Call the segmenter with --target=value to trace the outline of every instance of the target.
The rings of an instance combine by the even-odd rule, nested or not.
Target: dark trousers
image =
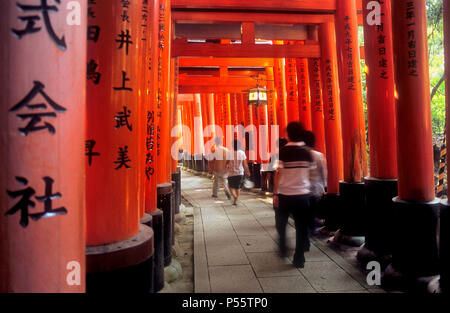
[[[295,222],[296,234],[296,245],[294,257],[294,263],[303,263],[305,260],[304,253],[306,248],[309,248],[309,237],[308,230],[310,223],[311,216],[310,209],[310,195],[294,195],[290,196],[282,195],[278,195],[279,203],[279,207],[275,209],[275,214],[276,226],[280,240],[280,249],[282,253],[286,253],[286,228],[289,216],[292,215]]]

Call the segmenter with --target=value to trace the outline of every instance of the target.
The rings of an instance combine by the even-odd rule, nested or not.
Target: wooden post
[[[328,229],[332,230],[336,230],[340,227],[339,223],[341,219],[339,209],[340,205],[339,190],[339,182],[343,177],[343,158],[341,128],[340,103],[338,95],[338,84],[337,67],[336,42],[334,28],[334,24],[330,23],[325,23],[319,26],[319,33],[321,48],[321,70],[323,98],[324,121],[326,148],[327,170],[327,184],[325,224]]]
[[[137,42],[141,40],[142,26],[141,11],[145,5],[140,1],[125,3],[115,0],[107,3],[99,2],[89,4],[91,12],[88,29],[88,60],[97,63],[101,81],[97,85],[87,77],[87,139],[95,143],[93,152],[99,152],[98,156],[87,162],[86,182],[87,206],[86,226],[87,244],[86,256],[87,266],[87,291],[108,290],[149,290],[151,283],[151,269],[153,250],[153,231],[147,226],[140,224],[141,212],[139,206],[143,204],[139,187],[140,180],[139,171],[143,169],[139,152],[143,150],[141,145],[139,131],[143,110],[139,108],[140,69],[139,64],[140,56]],[[125,277],[116,277],[116,271],[142,264],[142,270]],[[130,184],[138,188],[129,188]],[[126,254],[126,258],[117,256]],[[114,283],[109,283],[115,277]]]
[[[342,201],[342,209],[340,214],[342,219],[341,232],[346,235],[361,237],[355,244],[360,246],[364,233],[364,211],[365,199],[363,179],[367,173],[367,157],[365,133],[365,122],[363,109],[360,64],[360,56],[358,36],[358,27],[356,5],[356,0],[336,1],[337,6],[336,17],[336,27],[340,94],[342,119],[341,118],[343,147],[344,173],[344,181],[340,183],[340,194]]]
[[[0,14],[3,25],[0,31],[0,36],[3,40],[0,55],[2,70],[0,90],[2,94],[1,108],[3,113],[0,118],[0,161],[2,172],[0,176],[0,293],[26,292],[85,292],[85,287],[85,151],[85,123],[86,61],[86,15],[82,13],[81,26],[71,26],[67,24],[67,0],[54,4],[54,10],[45,12],[50,16],[50,21],[44,24],[43,9],[21,10],[23,6],[36,5],[36,1],[25,0],[21,1],[1,1]],[[81,12],[87,11],[87,1],[79,1]]]
[[[158,143],[157,138],[157,132],[159,123],[158,104],[158,77],[159,73],[158,69],[159,49],[158,45],[159,43],[158,37],[159,29],[159,0],[152,0],[150,7],[150,37],[151,43],[149,49],[149,55],[146,64],[148,64],[150,70],[150,74],[148,86],[149,90],[148,90],[150,99],[146,114],[146,166],[145,171],[146,175],[145,198],[145,209],[147,213],[155,212],[157,209],[157,192],[156,188],[157,184],[157,173],[159,169],[157,165],[158,151],[157,147]]]
[[[302,123],[306,130],[312,130],[311,109],[311,99],[309,79],[308,58],[296,58],[297,86],[298,93],[299,115],[299,121]]]
[[[392,1],[392,9],[395,79],[397,107],[396,111],[398,147],[397,153],[398,159],[398,197],[393,199],[394,222],[396,226],[393,247],[393,259],[392,266],[387,268],[387,279],[394,270],[410,278],[437,275],[439,263],[436,228],[437,230],[439,201],[435,199],[432,139],[429,71],[428,66],[427,23],[426,0],[402,1]],[[414,232],[407,232],[414,228]],[[393,278],[399,276],[394,273]]]
[[[297,79],[296,68],[296,62],[295,58],[286,58],[285,61],[285,71],[287,102],[286,101],[287,107],[287,122],[289,123],[293,121],[299,121],[299,115],[300,113],[298,99]],[[285,45],[293,45],[293,42],[289,41]]]
[[[171,27],[172,29],[170,0],[160,0],[159,13],[158,36],[159,40],[158,44],[159,50],[159,54],[157,63],[158,67],[158,108],[157,113],[159,116],[159,123],[157,129],[157,163],[159,171],[157,173],[157,183],[160,184],[166,183],[171,181],[171,176],[169,163],[170,153],[170,105],[169,101],[170,85],[170,45],[172,37]]]
[[[397,150],[394,87],[394,76],[392,30],[391,9],[391,0],[380,1],[380,25],[374,24],[374,13],[369,0],[363,0],[363,7],[366,77],[367,88],[368,130],[370,149],[369,153],[370,161],[370,177],[365,177],[366,208],[367,216],[365,238],[365,247],[358,252],[359,259],[366,258],[374,254],[387,255],[392,253],[391,245],[392,241],[391,221],[392,213],[392,200],[397,194]],[[365,256],[366,250],[369,250],[368,256]]]
[[[336,42],[334,31],[334,24],[330,23],[320,25],[319,30],[322,60],[321,65],[323,100],[324,108],[325,128],[327,167],[328,176],[327,179],[327,194],[339,195],[339,182],[343,177],[343,159],[342,146],[341,127],[340,104],[338,93],[337,59],[335,42]]]
[[[314,134],[316,139],[316,143],[315,150],[319,151],[325,155],[326,153],[325,139],[324,116],[322,90],[323,86],[321,78],[320,70],[321,64],[321,59],[317,58],[308,60],[309,75],[311,91],[311,114],[312,130]]]
[[[362,112],[363,112],[361,83],[360,58],[358,36],[358,28],[356,6],[356,0],[337,1],[336,30],[338,54],[338,62],[340,85],[341,110],[342,114],[342,127],[344,162],[344,181],[348,183],[361,183],[365,175],[365,170],[367,163],[365,132],[365,125]]]

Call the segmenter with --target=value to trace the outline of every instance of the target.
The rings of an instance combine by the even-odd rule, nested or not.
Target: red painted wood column
[[[261,163],[261,160],[259,150],[259,127],[261,122],[260,113],[261,113],[260,110],[259,106],[255,105],[252,105],[252,111],[253,123],[255,127],[256,130],[255,135],[255,143],[256,163]]]
[[[193,111],[193,129],[192,129],[194,144],[194,158],[196,165],[196,170],[202,171],[201,165],[203,156],[205,151],[204,149],[203,130],[202,112],[201,99],[201,94],[194,94]]]
[[[427,44],[425,27],[426,23],[425,6],[425,1],[399,1],[392,4],[393,8],[394,56],[394,63],[396,67],[397,106],[398,154],[399,198],[406,200],[424,202],[434,200],[434,192],[432,140],[429,80]],[[412,173],[413,164],[415,168]],[[414,24],[409,26],[409,22]]]
[[[394,199],[394,206],[395,240],[393,250],[393,262],[387,270],[387,278],[394,270],[410,277],[432,276],[438,273],[438,257],[436,237],[438,202],[435,198],[432,138],[432,133],[427,35],[427,16],[425,0],[414,0],[410,1],[392,1],[392,8],[395,78],[395,83],[397,95],[397,102],[398,174],[398,197]],[[414,232],[406,233],[413,228]]]
[[[336,1],[337,6],[336,15],[336,27],[338,58],[339,79],[342,119],[343,156],[344,164],[344,181],[340,183],[340,193],[345,209],[341,211],[342,224],[341,231],[347,235],[362,236],[364,232],[364,187],[363,180],[367,171],[367,155],[365,133],[365,125],[362,98],[359,43],[358,38],[358,26],[356,6],[356,0]],[[360,244],[362,240],[356,243]]]
[[[254,109],[252,104],[248,104],[248,95],[244,95],[245,116],[246,116],[245,128],[246,150],[247,157],[249,164],[254,163],[257,159],[257,126],[255,122]]]
[[[195,131],[194,124],[194,101],[188,101],[186,106],[187,110],[189,124],[190,134],[190,151],[189,155],[191,164],[190,163],[191,169],[194,169],[193,158],[195,154],[195,136],[194,129]]]
[[[170,107],[169,97],[170,89],[170,45],[172,37],[172,28],[170,0],[160,0],[158,37],[159,41],[158,45],[159,49],[159,54],[157,63],[158,67],[158,108],[159,122],[157,132],[157,166],[158,164],[157,180],[158,184],[167,183],[171,181],[170,165]]]
[[[246,108],[244,107],[248,106],[244,100],[244,94],[240,93],[238,93],[237,95],[236,93],[237,111],[237,122],[238,130],[241,132],[237,134],[237,137],[240,141],[242,145],[242,149],[246,150],[245,149],[245,133],[244,128],[245,130],[246,116],[245,117]]]
[[[223,142],[225,142],[224,138],[225,132],[224,126],[223,105],[222,101],[221,94],[214,94],[214,110],[215,114],[216,132],[216,136],[220,137],[221,138]]]
[[[183,155],[185,162],[184,161],[185,166],[187,165],[188,155],[190,155],[191,151],[191,147],[190,143],[191,139],[190,134],[191,131],[189,127],[190,127],[190,123],[188,111],[188,101],[183,101],[182,104],[182,112],[183,126],[186,126],[183,130]],[[185,131],[186,128],[189,129],[189,133]]]
[[[178,58],[171,58],[171,75],[170,84],[171,82],[170,91],[170,100],[171,118],[172,116],[170,127],[170,133],[172,130],[177,124],[178,114],[178,107],[177,103],[178,99],[178,77],[179,73]],[[172,152],[170,152],[171,158],[171,179],[174,180],[174,175],[177,171],[178,165],[178,154],[175,154],[176,158],[172,157]],[[173,145],[174,147],[179,138],[177,133],[173,138],[171,134],[171,150]]]
[[[276,105],[277,103],[277,94],[275,86],[274,67],[266,67],[267,83],[267,88],[268,92],[267,96],[268,100],[268,121],[269,143],[269,150],[271,154],[277,153],[276,143],[279,138],[279,127],[277,132],[276,126],[278,126]]]
[[[286,137],[287,117],[287,110],[286,105],[287,101],[286,96],[286,87],[285,74],[284,59],[274,59],[274,83],[276,91],[277,99],[276,105],[277,117],[277,123],[279,126],[279,131],[280,137]],[[274,44],[282,44],[282,41],[273,41]]]
[[[298,97],[297,78],[296,69],[296,58],[285,58],[285,70],[286,92],[287,119],[287,123],[294,121],[299,121],[300,112],[299,108]],[[287,45],[291,45],[295,44],[291,41],[289,41],[284,43]]]
[[[344,153],[344,181],[350,183],[359,183],[363,181],[365,166],[367,163],[364,120],[361,120],[363,108],[362,105],[362,98],[359,44],[358,39],[358,29],[355,0],[350,0],[346,1],[337,1],[336,29],[338,54],[338,67],[339,71],[342,120],[343,149]]]
[[[138,123],[139,149],[138,153],[139,159],[139,168],[138,172],[139,178],[139,182],[138,186],[139,190],[139,207],[141,222],[145,224],[148,223],[148,217],[144,218],[146,209],[146,201],[147,173],[147,164],[151,162],[151,160],[147,150],[147,138],[150,134],[147,133],[147,129],[148,113],[150,109],[151,102],[150,91],[150,80],[152,72],[151,73],[150,65],[151,51],[150,51],[152,36],[152,26],[151,17],[149,13],[151,8],[148,3],[142,3],[142,13],[139,18],[141,22],[138,37],[138,58],[137,60],[139,68],[138,79]]]
[[[365,51],[367,94],[368,118],[370,150],[370,176],[375,178],[388,179],[393,179],[397,178],[397,152],[395,110],[394,85],[393,51],[392,34],[391,7],[391,0],[387,0],[380,4],[381,8],[381,25],[370,25],[366,22],[372,17],[368,15],[373,11],[366,8],[370,0],[363,0]]]
[[[298,93],[299,115],[299,119],[301,123],[302,123],[306,130],[312,130],[311,109],[311,99],[309,79],[308,60],[307,58],[296,58],[297,86]]]
[[[206,95],[207,100],[208,112],[208,117],[209,125],[213,126],[213,128],[211,134],[212,134],[211,137],[214,138],[215,138],[216,134],[216,126],[215,107],[215,103],[214,94],[211,93]]]
[[[268,104],[261,104],[256,108],[258,112],[259,125],[258,128],[258,153],[261,163],[268,163],[270,158],[270,138],[268,118]]]
[[[157,129],[159,124],[158,105],[158,67],[159,49],[158,45],[159,41],[158,37],[159,29],[158,25],[159,21],[159,0],[152,0],[149,5],[150,29],[151,34],[150,35],[151,43],[149,49],[149,55],[147,61],[150,70],[149,85],[149,106],[146,113],[146,159],[145,172],[146,176],[145,197],[145,210],[149,213],[157,211],[157,192],[156,188],[157,184],[157,171],[159,170],[157,166]]]
[[[202,120],[202,126],[204,130],[210,123],[209,121],[208,102],[208,95],[203,93],[202,95],[201,93],[201,102]],[[206,142],[206,138],[204,138],[204,142]]]
[[[325,144],[324,115],[323,108],[323,99],[322,88],[323,86],[320,72],[321,62],[321,58],[310,58],[308,61],[309,83],[311,100],[311,116],[312,130],[315,136],[316,141],[315,144],[315,149],[325,155],[326,151]],[[319,29],[318,24],[314,26],[308,26],[308,39],[319,42]]]
[[[338,93],[337,59],[336,48],[335,28],[333,23],[324,23],[319,26],[319,34],[321,49],[321,71],[323,98],[324,120],[327,166],[327,193],[326,195],[328,211],[325,219],[327,228],[333,229],[337,229],[338,225],[339,217],[338,203],[339,199],[339,182],[343,177],[343,158],[342,145],[341,126],[340,103]]]
[[[41,9],[22,10],[23,6],[36,5],[36,1],[25,0],[21,1],[1,1],[0,6],[2,48],[0,52],[0,62],[2,69],[0,90],[2,94],[1,108],[3,113],[0,118],[0,161],[2,172],[0,176],[0,293],[26,292],[85,292],[85,158],[84,154],[85,122],[86,17],[83,13],[87,10],[87,1],[79,1],[81,18],[80,25],[68,25],[67,0],[54,4],[54,10],[45,12]],[[50,17],[50,22],[44,23],[45,13]]]
[[[232,123],[231,109],[230,94],[228,93],[224,93],[226,94],[222,94],[223,107],[224,123],[224,131],[225,137],[224,144],[227,148],[231,149],[232,147],[232,142],[234,138],[233,137],[231,131],[233,130],[231,129]]]
[[[101,75],[99,85],[92,80],[87,80],[87,140],[93,148],[88,154],[86,179],[87,201],[87,246],[95,246],[124,240],[136,235],[139,230],[138,188],[128,189],[129,184],[138,184],[139,143],[138,124],[138,84],[139,78],[137,42],[140,21],[138,15],[139,7],[136,2],[126,7],[118,0],[107,4],[98,2],[89,6],[96,16],[89,21],[89,32],[94,31],[98,26],[101,30],[96,41],[88,38],[88,62],[95,62]],[[110,73],[100,72],[100,68],[110,69]],[[122,19],[121,14],[127,15],[128,19]]]
[[[321,66],[321,59],[317,58],[309,59],[308,63],[310,84],[311,90],[311,114],[312,130],[314,134],[316,139],[316,143],[315,150],[316,150],[326,155],[325,136],[324,116],[322,90],[323,86],[321,78],[320,70]]]
[[[230,107],[231,119],[231,123],[233,126],[234,128],[237,124],[238,126],[238,111],[237,94],[235,93],[231,93],[230,96]]]
[[[117,270],[143,264],[152,264],[150,257],[153,255],[153,231],[147,226],[140,224],[140,207],[143,203],[139,187],[140,173],[143,169],[141,153],[143,136],[139,134],[141,119],[145,119],[142,108],[139,108],[140,70],[140,59],[142,50],[138,49],[142,32],[141,10],[144,4],[140,1],[123,2],[117,0],[106,3],[98,2],[89,4],[90,11],[88,23],[88,62],[97,64],[96,70],[101,75],[97,85],[88,75],[87,88],[87,138],[89,145],[87,151],[86,191],[87,195],[87,214],[86,218],[87,242],[86,258],[87,264],[87,290],[129,290],[130,281],[141,280],[137,286],[150,280],[150,268],[126,277],[115,280],[114,284],[109,283]],[[101,271],[102,277],[97,276]],[[137,244],[130,245],[131,241]]]
[[[392,241],[392,235],[389,230],[392,213],[392,198],[397,195],[397,152],[394,85],[394,76],[392,30],[391,9],[391,0],[386,0],[379,3],[380,11],[379,22],[377,26],[376,14],[377,7],[373,7],[369,0],[363,0],[363,9],[366,75],[367,93],[368,123],[370,169],[370,176],[365,178],[366,204],[367,219],[365,236],[366,240],[364,249],[359,251],[358,258],[363,258],[368,250],[373,253],[381,255],[392,253],[390,246]]]
[[[246,116],[245,113],[245,106],[247,105],[245,101],[244,100],[244,94],[242,93],[238,94],[237,94],[238,112],[238,123],[243,126],[245,127]]]
[[[450,212],[448,200],[441,203],[440,220],[440,260],[441,264],[440,271],[440,287],[444,292],[448,292],[449,284],[449,268],[448,264],[450,263],[449,256],[449,228],[450,230],[449,221],[449,212]],[[446,91],[446,125],[449,125],[450,119],[450,0],[443,0],[444,31],[444,49],[445,59]],[[450,142],[450,133],[447,129],[446,134],[446,143]],[[447,164],[450,164],[450,156],[447,152]],[[450,192],[450,188],[447,191],[447,199],[449,198]],[[447,178],[450,171],[447,165]]]

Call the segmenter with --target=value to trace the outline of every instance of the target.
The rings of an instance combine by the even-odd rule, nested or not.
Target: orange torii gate
[[[85,272],[89,273],[87,281],[88,290],[104,287],[114,276],[124,289],[131,290],[122,271],[144,263],[146,271],[135,273],[144,283],[131,287],[148,289],[150,262],[159,270],[155,290],[161,287],[161,270],[171,259],[173,207],[170,203],[173,173],[177,164],[171,157],[171,127],[182,122],[194,130],[194,116],[222,126],[243,122],[245,126],[275,124],[280,126],[282,136],[288,120],[297,120],[301,116],[288,114],[300,108],[286,104],[285,59],[309,60],[302,65],[308,72],[311,97],[311,128],[320,139],[321,151],[326,152],[328,175],[325,218],[327,228],[341,228],[345,235],[366,235],[366,248],[378,256],[391,252],[393,258],[383,277],[394,276],[398,272],[412,278],[437,274],[439,259],[436,238],[438,201],[434,195],[433,165],[426,29],[426,0],[400,0],[380,2],[383,28],[367,23],[369,0],[291,0],[248,2],[237,0],[163,0],[97,3],[80,0],[82,10],[94,9],[96,14],[83,18],[81,27],[66,28],[61,10],[69,0],[60,0],[51,13],[51,22],[58,23],[57,35],[40,29],[30,34],[25,27],[22,13],[12,1],[1,1],[0,11],[8,26],[0,30],[6,48],[0,51],[0,61],[9,77],[17,77],[18,84],[4,79],[3,90],[5,97],[0,139],[6,148],[0,155],[3,166],[14,173],[0,181],[4,191],[1,200],[0,225],[5,234],[0,240],[0,277],[0,291],[84,291],[86,286]],[[366,133],[362,109],[357,26],[364,24],[366,48],[360,52],[366,58],[367,72],[370,173],[367,170]],[[265,75],[275,81],[267,87],[275,90],[272,106],[249,107],[244,90],[256,86],[252,75]],[[196,41],[176,34],[185,22],[222,24],[224,33]],[[45,202],[44,220],[30,204],[25,213],[31,220],[28,225],[18,213],[21,193],[38,202]],[[67,259],[79,260],[81,283],[66,287]],[[442,287],[448,280],[448,235],[443,229],[441,236]],[[445,56],[449,61],[449,0],[444,0]],[[177,109],[177,85],[179,94],[205,94],[199,100],[180,103],[181,111]],[[188,141],[183,132],[183,146],[193,158],[195,135],[190,131]],[[252,139],[248,155],[258,162],[256,133],[249,129]],[[145,211],[153,215],[153,231],[139,222]],[[448,202],[442,202],[441,225],[448,225]],[[55,63],[35,63],[37,54],[54,57]],[[256,38],[272,41],[280,40],[305,43],[289,45],[268,44]],[[44,106],[54,112],[30,121]],[[31,84],[25,80],[32,75],[38,75],[31,91],[21,88]],[[45,104],[32,104],[30,98],[39,94],[43,96]],[[86,170],[80,157],[85,139]],[[199,77],[190,67],[206,68]],[[46,187],[43,195],[36,191],[38,182]],[[87,86],[81,71],[88,64]],[[277,31],[271,35],[266,25],[277,25]],[[165,233],[158,233],[163,213]],[[382,215],[365,228],[367,219]],[[48,242],[47,233],[60,234]],[[145,10],[150,11],[150,22],[143,17]],[[235,115],[232,109],[237,107],[245,114]],[[224,24],[240,24],[237,34],[232,26]],[[177,78],[177,57],[182,74]],[[450,86],[446,83],[446,98],[448,102]],[[374,255],[359,253],[369,261]],[[88,49],[86,58],[86,33],[88,28]],[[145,33],[150,42],[141,44]],[[83,260],[87,243],[87,265]],[[84,213],[88,230],[84,234]],[[56,98],[66,96],[64,104]],[[447,82],[450,70],[446,62]],[[33,109],[33,113],[15,111]],[[87,137],[82,133],[86,122]],[[68,238],[63,245],[60,236]],[[23,184],[29,189],[16,189]],[[29,278],[21,275],[24,268]],[[46,117],[56,118],[52,124]],[[42,137],[47,130],[51,137]],[[32,6],[30,0],[20,1]],[[367,208],[368,216],[360,214]],[[341,209],[342,200],[347,211]],[[149,22],[147,31],[143,22]],[[88,96],[83,100],[86,87]]]

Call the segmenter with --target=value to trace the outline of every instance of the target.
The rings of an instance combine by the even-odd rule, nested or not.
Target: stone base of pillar
[[[427,292],[432,294],[435,293],[443,293],[443,291],[441,287],[441,280],[440,276],[438,276],[431,280],[427,287]]]
[[[179,168],[177,168],[177,171],[172,173],[172,179],[175,183],[175,187],[174,192],[176,201],[175,206],[175,214],[177,214],[180,212],[181,198],[181,173]]]
[[[204,155],[198,154],[194,156],[194,161],[193,159],[194,164],[194,168],[196,176],[197,175],[201,175],[201,174],[204,170],[203,165],[204,167],[203,160],[203,156]]]
[[[87,270],[86,281],[86,291],[89,293],[103,293],[107,292],[116,293],[125,293],[136,292],[143,293],[154,292],[153,273],[154,237],[153,229],[141,223],[139,232],[136,236],[122,241],[103,245],[86,247],[86,266]]]
[[[340,213],[340,228],[342,235],[347,236],[362,237],[365,233],[366,224],[365,223],[365,187],[364,183],[350,183],[341,181],[339,184],[339,188],[341,201],[341,205],[339,209]]]
[[[207,173],[208,169],[208,162],[205,156],[206,155],[203,155],[202,164],[202,173]]]
[[[181,264],[174,258],[169,266],[165,267],[164,270],[165,281],[170,284],[171,283],[180,279],[181,278],[183,273]]]
[[[357,257],[360,262],[365,263],[374,260],[388,262],[392,253],[392,234],[394,226],[392,223],[392,200],[397,194],[397,179],[380,179],[368,177],[365,180],[366,213],[365,226],[365,243],[364,248],[359,251]]]
[[[253,181],[255,185],[254,184],[254,188],[259,189],[261,188],[261,171],[260,173],[261,168],[261,164],[259,163],[254,163],[253,168]]]
[[[261,192],[264,193],[269,190],[268,182],[267,180],[268,172],[266,171],[261,171]]]
[[[168,266],[170,264],[172,256],[171,254],[173,230],[172,193],[172,187],[171,183],[157,184],[157,208],[163,212],[164,230],[164,266]]]
[[[382,285],[385,289],[392,290],[398,290],[409,293],[415,293],[419,294],[430,293],[442,293],[439,283],[439,276],[435,275],[429,276],[423,276],[417,277],[409,276],[404,273],[400,272],[394,268],[392,264],[389,264],[384,271],[382,278]]]
[[[250,175],[250,179],[253,179],[253,167],[254,163],[252,162],[248,162],[248,164]]]
[[[158,209],[155,211],[150,213],[152,217],[152,226],[154,233],[154,275],[154,292],[158,292],[164,288],[164,223],[163,212]]]
[[[389,283],[396,283],[400,281],[407,281],[416,280],[422,277],[430,277],[438,274],[439,270],[439,262],[437,236],[438,218],[440,203],[438,199],[424,203],[406,201],[396,197],[393,200],[393,212],[392,216],[393,222],[396,226],[394,230],[392,239],[393,245],[392,263],[387,268],[385,274],[385,281]]]
[[[325,227],[324,231],[333,232],[339,230],[339,224],[340,218],[339,214],[340,210],[340,202],[341,200],[339,195],[333,194],[325,194],[322,201],[319,209],[318,210],[318,217],[325,220],[324,228]]]
[[[440,212],[440,232],[439,236],[440,254],[440,275],[441,277],[440,282],[441,290],[445,293],[449,292],[450,266],[450,260],[449,256],[450,242],[449,238],[450,232],[450,205],[447,200],[441,201]]]
[[[364,236],[347,235],[342,232],[340,229],[335,232],[333,237],[331,241],[338,244],[342,244],[354,247],[360,247],[364,244],[364,240],[365,240]]]
[[[175,181],[171,181],[172,188],[171,199],[171,211],[170,209],[171,214],[171,218],[172,224],[171,223],[172,235],[172,247],[175,243],[175,218],[176,200],[175,189],[176,191],[176,183]]]
[[[143,217],[140,219],[140,223],[145,225],[149,227],[153,227],[152,224],[152,218],[151,214],[145,213]]]

